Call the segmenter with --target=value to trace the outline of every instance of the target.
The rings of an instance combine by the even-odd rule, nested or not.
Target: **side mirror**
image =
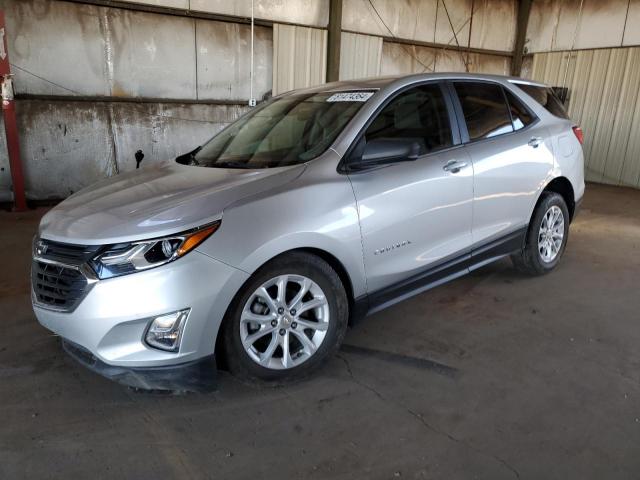
[[[352,166],[359,168],[386,164],[404,161],[412,161],[417,159],[420,155],[420,144],[415,141],[397,139],[376,139],[367,143],[364,148],[361,159]]]

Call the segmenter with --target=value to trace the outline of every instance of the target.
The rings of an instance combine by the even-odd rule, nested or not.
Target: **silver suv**
[[[520,79],[470,74],[426,74],[335,83],[284,94],[255,108],[200,147],[169,162],[148,166],[98,183],[69,197],[43,217],[34,245],[32,273],[33,307],[40,323],[63,338],[63,347],[82,364],[108,377],[136,387],[164,389],[201,389],[214,379],[214,358],[243,378],[278,381],[310,373],[339,348],[349,323],[508,255],[519,270],[538,276],[557,266],[567,243],[569,225],[584,193],[582,131],[572,124],[550,87]]]

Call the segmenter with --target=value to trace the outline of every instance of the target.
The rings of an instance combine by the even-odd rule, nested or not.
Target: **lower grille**
[[[97,358],[89,351],[84,348],[69,341],[63,339],[62,344],[64,350],[77,360],[82,363],[89,366],[94,366],[97,362]]]
[[[32,264],[32,283],[34,294],[38,303],[55,309],[66,311],[70,311],[74,309],[83,297],[87,289],[88,283],[87,278],[77,269],[41,261],[36,259]]]

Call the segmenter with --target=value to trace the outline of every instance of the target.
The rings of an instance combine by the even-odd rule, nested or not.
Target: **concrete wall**
[[[25,171],[27,197],[36,199],[62,198],[104,177],[136,168],[134,154],[139,148],[146,154],[142,164],[171,158],[191,150],[205,141],[249,108],[237,105],[214,105],[118,102],[88,102],[23,100],[18,103],[19,128],[22,134],[21,145]]]
[[[169,158],[194,148],[245,111],[249,97],[250,27],[244,24],[206,20],[49,0],[0,0],[0,6],[6,13],[10,60],[15,77],[15,90],[18,95],[17,110],[28,199],[61,198],[101,178],[134,166],[133,153],[142,148],[147,163]],[[259,99],[271,92],[273,48],[272,28],[256,27],[254,95]],[[0,135],[0,201],[11,200],[10,175],[4,142],[4,135]],[[136,99],[137,103],[122,100]]]
[[[48,0],[1,0],[0,6],[6,10],[9,53],[15,75],[16,93],[35,94],[131,97],[191,100],[232,100],[246,102],[249,97],[249,62],[250,26],[233,23],[211,21]],[[272,34],[269,28],[255,27],[255,92],[259,98],[271,89]]]

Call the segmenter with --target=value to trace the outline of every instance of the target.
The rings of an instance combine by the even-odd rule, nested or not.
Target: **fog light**
[[[145,338],[146,341],[149,346],[167,351],[178,352],[183,329],[190,311],[190,309],[185,309],[179,311],[163,315],[155,318],[149,325]]]

